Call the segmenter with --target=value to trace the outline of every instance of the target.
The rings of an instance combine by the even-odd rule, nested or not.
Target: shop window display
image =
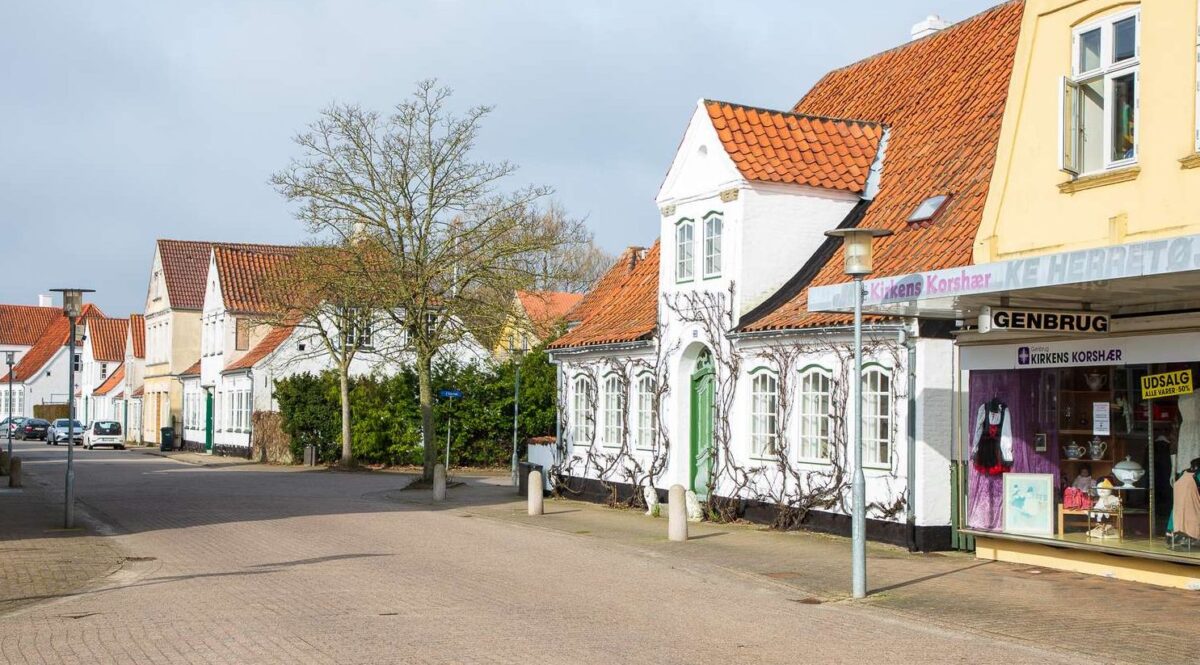
[[[1197,366],[1176,363],[1157,365],[1000,370],[973,370],[970,374],[966,448],[962,451],[968,466],[967,528],[976,530],[1143,551],[1167,551],[1200,558],[1200,398],[1194,393],[1143,399],[1140,380],[1146,375],[1190,369],[1195,377]],[[1052,502],[1029,502],[1024,498],[1037,481],[1054,488]],[[1006,476],[1023,483],[1015,500],[1013,483],[1006,489]],[[1005,511],[1022,510],[1021,520],[1006,519]],[[1046,531],[1029,529],[1034,524],[1053,524]],[[1024,523],[1020,531],[1005,524]]]

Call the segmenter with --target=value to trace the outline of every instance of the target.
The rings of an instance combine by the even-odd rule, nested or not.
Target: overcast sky
[[[910,26],[931,12],[955,22],[995,4],[997,0],[858,0],[854,2],[648,2],[320,1],[164,2],[39,2],[11,3],[0,22],[0,116],[0,219],[7,262],[0,302],[34,304],[38,293],[62,285],[95,288],[95,301],[112,317],[143,310],[155,238],[291,243],[304,239],[304,231],[266,180],[297,152],[290,138],[333,100],[385,110],[410,93],[416,80],[432,77],[455,89],[455,105],[494,104],[479,146],[480,156],[520,164],[519,181],[550,185],[569,212],[587,217],[601,245],[610,251],[654,241],[659,221],[652,201],[698,97],[787,109],[826,71],[907,41]]]

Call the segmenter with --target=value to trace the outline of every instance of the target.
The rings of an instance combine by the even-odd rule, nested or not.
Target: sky
[[[0,238],[7,262],[0,303],[36,304],[38,294],[60,286],[95,288],[93,299],[110,317],[143,311],[156,238],[283,243],[303,241],[306,231],[267,179],[299,153],[291,139],[332,102],[353,103],[384,112],[411,93],[416,82],[431,77],[454,89],[453,107],[492,106],[477,147],[478,158],[511,161],[520,167],[511,185],[546,184],[569,213],[586,219],[599,244],[610,252],[654,242],[660,221],[653,201],[698,98],[711,98],[786,110],[827,71],[908,41],[910,26],[932,13],[956,22],[985,9],[999,0],[857,0],[853,2],[663,1],[336,1],[74,2],[42,0],[10,4],[0,25]]]

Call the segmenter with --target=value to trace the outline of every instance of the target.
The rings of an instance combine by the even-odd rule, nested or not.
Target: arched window
[[[574,446],[590,447],[593,437],[593,420],[590,416],[592,396],[592,384],[587,376],[579,376],[574,381],[572,394],[571,425],[572,442]]]
[[[644,374],[637,379],[636,444],[637,448],[643,450],[653,450],[657,432],[657,413],[655,407],[656,384],[655,377],[650,374]]]
[[[623,432],[622,419],[625,401],[624,388],[621,377],[615,374],[611,374],[605,379],[604,388],[603,423],[603,444],[608,447],[618,447],[622,446]]]
[[[863,371],[863,410],[864,428],[863,432],[864,464],[875,465],[889,465],[892,445],[892,400],[890,376],[881,368],[876,367]]]
[[[776,375],[768,370],[761,370],[753,375],[751,386],[751,452],[754,457],[763,457],[776,455],[778,451],[778,381]]]
[[[694,276],[694,222],[688,218],[679,222],[676,227],[676,270],[675,274],[677,283],[691,281]]]
[[[799,436],[799,458],[806,460],[827,461],[830,456],[829,452],[831,429],[832,382],[829,373],[823,369],[814,367],[804,370],[800,377],[800,387],[798,404]]]
[[[723,218],[718,214],[713,213],[704,219],[703,252],[703,278],[719,278],[722,270],[722,240]]]

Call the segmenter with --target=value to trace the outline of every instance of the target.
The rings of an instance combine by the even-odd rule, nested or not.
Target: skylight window
[[[941,210],[948,199],[950,195],[937,195],[925,199],[910,216],[907,221],[910,223],[917,223],[934,219]]]

